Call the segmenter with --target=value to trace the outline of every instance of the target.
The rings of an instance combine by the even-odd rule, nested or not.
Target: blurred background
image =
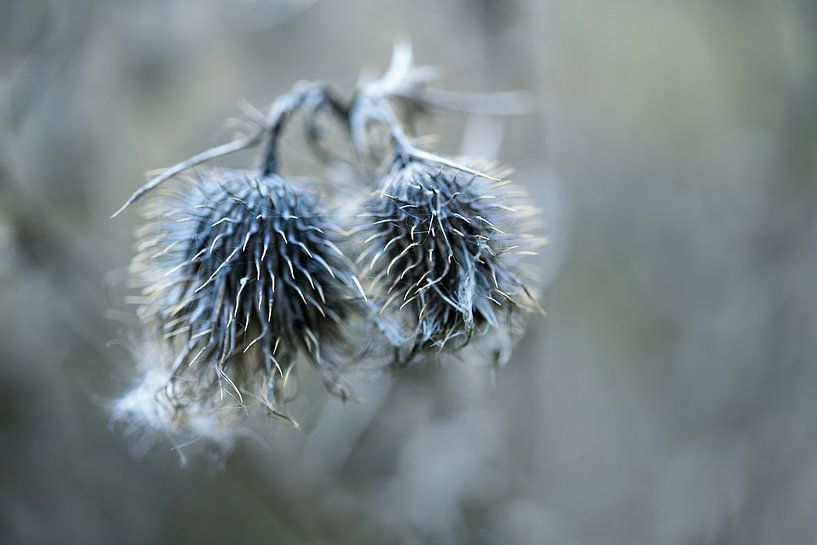
[[[817,49],[817,5],[809,0],[617,0],[412,0],[252,0],[143,2],[4,0],[0,13],[0,543],[207,543],[356,544],[379,543],[648,545],[813,543],[817,528]],[[349,94],[362,67],[383,70],[395,39],[410,36],[418,62],[442,66],[444,88],[474,91],[532,89],[539,113],[507,119],[497,148],[497,121],[443,115],[423,125],[447,154],[459,152],[464,131],[469,150],[488,151],[516,168],[515,180],[526,185],[544,214],[552,244],[541,254],[547,317],[533,317],[511,363],[492,381],[485,371],[462,364],[411,370],[392,380],[364,380],[361,405],[327,401],[307,434],[269,420],[224,460],[191,455],[184,467],[166,439],[147,445],[111,426],[104,404],[126,388],[134,365],[127,352],[108,342],[128,335],[110,311],[123,312],[121,277],[130,257],[135,214],[108,219],[151,169],[168,165],[231,136],[224,120],[238,115],[238,98],[262,107],[298,79],[325,79]]]

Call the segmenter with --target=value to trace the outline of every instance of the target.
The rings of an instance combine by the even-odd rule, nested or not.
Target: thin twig
[[[180,173],[193,167],[219,157],[233,153],[253,146],[259,143],[265,131],[262,129],[248,136],[212,148],[198,154],[167,169],[161,174],[154,178],[134,192],[131,196],[110,218],[114,218],[149,192],[167,180]]]

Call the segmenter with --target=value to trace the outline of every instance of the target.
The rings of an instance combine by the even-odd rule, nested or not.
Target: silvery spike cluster
[[[256,115],[256,129],[243,137],[201,153],[166,170],[139,189],[115,215],[147,195],[130,273],[138,290],[138,315],[144,332],[137,356],[143,371],[141,382],[115,405],[115,416],[138,425],[219,438],[253,405],[293,422],[286,410],[297,363],[304,362],[316,370],[330,392],[344,399],[354,397],[342,374],[364,361],[391,369],[442,355],[458,354],[469,364],[475,359],[503,365],[521,331],[523,311],[540,310],[530,287],[537,284],[527,257],[545,240],[536,236],[538,215],[522,189],[505,180],[504,173],[482,160],[456,161],[418,148],[402,122],[403,117],[442,108],[480,113],[503,114],[526,108],[524,94],[505,93],[488,97],[444,93],[428,88],[435,75],[431,67],[414,67],[409,46],[397,45],[389,70],[380,78],[360,83],[348,103],[338,99],[324,83],[300,83],[273,103],[268,115]],[[304,180],[281,172],[282,139],[291,124],[300,123],[317,161],[327,165],[344,159],[328,150],[320,121],[325,116],[339,121],[354,159],[347,159],[362,191],[325,180]],[[260,146],[258,166],[245,170],[206,167],[202,164],[232,152]]]

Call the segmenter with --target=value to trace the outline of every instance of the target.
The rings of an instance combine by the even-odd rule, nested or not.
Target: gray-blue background
[[[0,3],[0,543],[403,543],[645,545],[813,543],[817,532],[817,63],[817,10],[810,0],[678,1],[617,0],[337,1],[308,2],[263,0],[139,2],[7,1]],[[197,457],[184,469],[162,439],[141,459],[139,440],[110,429],[102,405],[127,385],[128,355],[106,341],[121,338],[121,269],[128,263],[134,214],[107,219],[152,168],[165,166],[230,136],[224,124],[241,96],[260,106],[299,79],[324,78],[349,92],[362,66],[383,69],[395,38],[410,37],[419,61],[444,67],[446,88],[472,90],[533,89],[541,114],[507,120],[498,154],[543,209],[553,243],[543,254],[548,318],[534,318],[510,365],[491,384],[483,372],[466,365],[413,370],[395,381],[366,384],[367,402],[351,407],[328,401],[309,436],[273,423],[261,426],[262,441],[245,440],[220,470]],[[449,115],[424,125],[445,152],[458,152],[465,119]],[[473,146],[493,147],[472,123]]]

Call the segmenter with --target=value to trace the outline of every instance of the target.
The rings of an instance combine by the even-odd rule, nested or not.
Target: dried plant
[[[203,173],[197,182],[159,200],[147,213],[157,220],[148,222],[131,270],[143,283],[146,299],[141,310],[145,321],[155,321],[167,338],[178,338],[178,355],[173,365],[174,375],[182,376],[197,368],[196,361],[211,362],[216,370],[215,377],[227,383],[238,401],[243,401],[242,391],[231,379],[227,369],[241,370],[245,359],[263,370],[268,380],[259,396],[271,407],[275,406],[275,382],[286,380],[300,354],[324,374],[325,382],[342,397],[347,397],[332,369],[341,363],[331,350],[343,337],[344,322],[361,309],[363,292],[350,264],[336,244],[340,228],[329,221],[311,190],[296,181],[274,175],[254,176],[249,172],[216,170]]]
[[[506,182],[420,159],[405,160],[400,157],[380,180],[378,189],[366,205],[366,247],[358,258],[370,271],[379,270],[370,283],[372,292],[381,303],[380,313],[397,306],[395,314],[412,332],[413,343],[395,363],[404,364],[423,351],[463,348],[476,335],[505,328],[509,340],[519,331],[519,325],[512,314],[516,310],[536,310],[538,306],[526,283],[531,270],[525,267],[522,258],[530,254],[539,239],[525,233],[527,220],[537,213],[528,205],[523,191],[510,189]],[[496,354],[496,362],[503,363],[505,349]]]
[[[430,91],[433,69],[413,66],[409,47],[397,46],[390,68],[382,78],[360,82],[350,103],[339,101],[322,83],[301,83],[275,101],[267,116],[256,115],[258,128],[244,137],[206,151],[162,172],[133,194],[117,214],[150,193],[131,270],[135,285],[141,290],[139,315],[145,328],[160,332],[161,355],[156,374],[166,379],[144,381],[119,408],[120,417],[138,417],[138,403],[146,383],[156,390],[154,400],[165,410],[140,415],[151,427],[183,427],[210,412],[221,425],[230,407],[246,410],[251,400],[257,400],[272,413],[286,418],[287,383],[299,361],[307,361],[320,373],[329,391],[345,399],[353,396],[340,376],[347,363],[363,359],[368,347],[357,336],[384,335],[391,364],[405,364],[428,352],[455,351],[473,338],[495,330],[503,340],[494,361],[502,362],[521,327],[515,311],[539,308],[526,285],[530,271],[521,262],[537,240],[523,232],[534,213],[523,192],[508,185],[497,170],[470,162],[466,165],[415,147],[399,119],[395,105],[400,103],[402,115],[413,116],[433,108],[485,110],[483,99]],[[355,165],[363,180],[374,185],[374,195],[349,214],[349,222],[324,204],[328,192],[325,183],[309,183],[280,173],[280,139],[296,111],[306,125],[305,135],[316,158],[325,163],[336,159],[322,140],[320,118],[326,114],[341,121],[356,156]],[[196,167],[224,155],[260,144],[259,166],[251,171]],[[357,242],[346,230],[366,235],[357,263],[368,260],[368,295],[356,277],[356,267],[341,250]],[[504,95],[492,100],[498,114],[519,109],[520,95]],[[164,188],[165,181],[196,168],[181,184]],[[330,206],[353,200],[342,191]]]
[[[513,342],[522,329],[514,310],[542,310],[526,284],[535,282],[532,268],[524,262],[524,256],[531,255],[545,240],[535,235],[537,210],[528,204],[527,193],[503,179],[507,173],[475,161],[459,162],[418,149],[411,141],[389,103],[399,97],[410,116],[440,103],[431,104],[428,97],[441,95],[427,92],[426,84],[433,76],[433,69],[412,66],[410,49],[398,49],[385,77],[359,87],[352,115],[353,136],[359,148],[368,149],[367,127],[372,124],[384,125],[389,138],[373,196],[364,204],[361,231],[368,234],[357,260],[373,277],[368,288],[379,305],[379,313],[394,317],[409,340],[395,352],[392,364],[403,366],[426,352],[456,351],[468,345],[473,337],[496,332],[499,342],[493,351],[492,363],[505,363]],[[464,102],[449,95],[446,106],[467,109],[483,103],[471,97]],[[504,114],[512,111],[505,103]]]

